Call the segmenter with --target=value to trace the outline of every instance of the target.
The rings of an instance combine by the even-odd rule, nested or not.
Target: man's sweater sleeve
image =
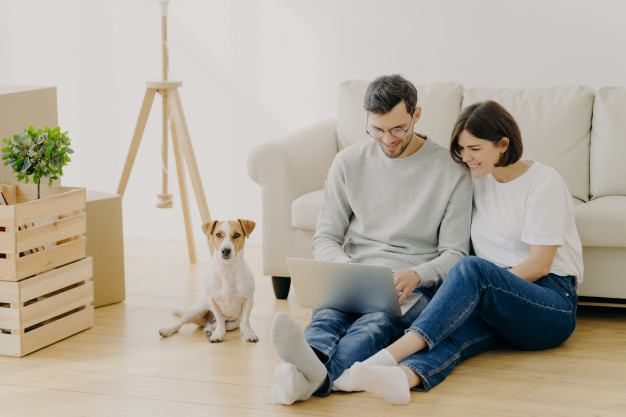
[[[470,175],[466,172],[459,179],[451,195],[439,228],[439,242],[438,246],[439,256],[433,260],[412,268],[421,278],[419,288],[428,288],[441,285],[450,270],[459,260],[468,255],[470,242],[470,229],[472,213],[472,199],[473,187]]]
[[[348,228],[352,211],[348,201],[345,186],[345,177],[340,158],[336,157],[329,171],[324,188],[322,205],[319,216],[315,234],[312,243],[312,250],[315,259],[328,261],[343,262],[350,262],[350,258],[343,249],[343,246]]]

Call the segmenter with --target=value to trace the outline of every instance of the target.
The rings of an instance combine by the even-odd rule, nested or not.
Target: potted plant
[[[46,127],[42,131],[31,126],[27,129],[19,132],[12,137],[3,139],[7,146],[2,149],[2,157],[5,166],[12,166],[18,180],[28,182],[31,175],[33,176],[33,181],[37,186],[37,198],[40,199],[40,183],[42,178],[49,177],[49,187],[54,180],[58,180],[63,174],[63,167],[71,160],[69,156],[74,151],[69,147],[71,143],[66,132],[61,132],[59,127],[54,128]]]
[[[3,141],[7,144],[2,149],[4,164],[13,168],[18,180],[28,183],[32,179],[33,184],[0,184],[0,302],[4,307],[1,315],[0,355],[21,357],[93,326],[94,322],[93,292],[93,259],[86,256],[86,194],[84,188],[57,186],[40,188],[40,184],[47,176],[50,185],[62,176],[64,167],[70,160],[68,154],[72,153],[67,132],[61,132],[60,127],[35,130],[32,126]]]

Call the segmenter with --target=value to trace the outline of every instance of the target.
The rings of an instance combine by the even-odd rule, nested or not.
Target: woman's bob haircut
[[[461,155],[461,148],[458,142],[458,139],[461,132],[466,131],[475,137],[481,139],[488,140],[496,144],[503,138],[508,138],[509,142],[506,150],[502,155],[496,166],[506,166],[514,163],[520,160],[523,152],[523,147],[520,129],[512,116],[503,106],[496,102],[491,100],[487,100],[473,104],[465,108],[455,123],[451,138],[450,151],[452,158],[458,163],[463,163]]]

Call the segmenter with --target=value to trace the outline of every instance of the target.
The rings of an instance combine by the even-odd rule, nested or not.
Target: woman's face
[[[477,138],[464,129],[459,135],[458,140],[458,144],[460,148],[460,155],[464,163],[468,164],[472,178],[477,179],[483,177],[494,170],[503,152],[507,150],[508,141],[505,137],[496,143],[485,139]]]

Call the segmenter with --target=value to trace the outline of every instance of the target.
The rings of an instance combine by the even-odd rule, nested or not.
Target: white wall
[[[259,187],[249,179],[246,169],[247,152],[256,144],[277,138],[286,133],[335,115],[337,85],[349,78],[371,79],[383,73],[402,73],[417,83],[456,80],[468,86],[529,87],[576,84],[597,88],[607,85],[626,86],[626,2],[619,0],[531,0],[523,1],[479,0],[181,0],[169,4],[169,34],[171,74],[185,83],[180,91],[211,214],[217,219],[240,217],[257,220],[261,219]],[[54,85],[58,87],[59,124],[70,133],[76,152],[65,173],[64,184],[115,193],[145,91],[145,80],[161,78],[159,3],[140,0],[0,0],[0,84]],[[124,199],[124,228],[126,237],[184,240],[184,230],[178,197],[172,210],[155,209],[156,194],[161,190],[160,127],[160,100],[157,96]],[[192,218],[197,240],[202,240],[198,210],[191,200]],[[176,175],[171,175],[170,189],[177,194]],[[260,232],[252,235],[253,241],[260,242]],[[170,149],[170,166],[173,171],[173,157]]]

